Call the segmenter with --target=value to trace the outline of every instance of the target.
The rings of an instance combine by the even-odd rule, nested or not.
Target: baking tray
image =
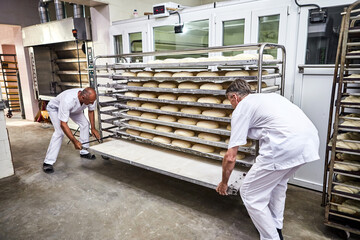
[[[117,107],[120,109],[126,109],[139,111],[143,112],[147,112],[159,114],[164,115],[169,115],[181,117],[194,118],[203,120],[214,121],[220,122],[229,123],[231,122],[231,118],[227,117],[214,117],[206,116],[198,114],[190,114],[179,112],[173,112],[160,110],[156,109],[152,109],[139,107],[134,107],[128,106],[124,104],[115,104],[115,107]]]

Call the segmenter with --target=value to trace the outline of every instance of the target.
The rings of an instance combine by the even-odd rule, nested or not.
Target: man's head
[[[251,89],[250,86],[245,80],[241,79],[238,79],[233,82],[230,85],[227,89],[225,94],[226,96],[229,100],[233,108],[236,108],[239,102],[249,94],[251,93]]]
[[[93,104],[95,102],[96,98],[96,93],[94,89],[90,87],[88,87],[86,88],[80,92],[79,93],[79,98],[80,102],[85,104],[86,105]]]

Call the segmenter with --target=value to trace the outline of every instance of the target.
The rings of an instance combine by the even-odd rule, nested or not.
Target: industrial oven
[[[264,43],[177,51],[103,56],[97,56],[95,61],[101,61],[101,64],[95,64],[95,79],[98,96],[98,112],[101,125],[100,129],[102,135],[109,134],[113,136],[113,140],[93,146],[90,149],[104,156],[157,172],[208,187],[215,188],[221,180],[221,163],[230,135],[230,127],[232,107],[225,97],[225,89],[234,80],[240,77],[248,81],[251,85],[254,92],[276,92],[283,95],[284,91],[285,55],[285,49],[282,45]],[[229,181],[231,194],[236,194],[240,188],[241,180],[252,165],[258,152],[258,142],[249,139],[247,144],[240,147],[236,166]],[[263,52],[269,49],[278,49],[277,59]],[[242,53],[235,56],[225,57],[222,53],[233,51]],[[147,58],[147,62],[130,62],[137,57]],[[190,58],[195,54],[208,54],[210,57]]]

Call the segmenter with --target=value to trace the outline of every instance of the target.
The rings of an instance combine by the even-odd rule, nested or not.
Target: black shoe
[[[44,163],[43,164],[43,171],[48,174],[55,172],[54,171],[53,165],[48,164]]]
[[[277,231],[279,235],[280,240],[283,240],[282,230],[281,229],[277,229]]]
[[[80,154],[81,157],[84,158],[92,160],[96,159],[96,156],[90,153],[86,153],[88,154]]]

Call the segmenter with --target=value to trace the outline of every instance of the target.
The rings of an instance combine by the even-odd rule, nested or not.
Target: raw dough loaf
[[[177,106],[171,105],[164,105],[166,106],[162,106],[160,109],[160,110],[165,111],[174,112],[178,112],[179,108]]]
[[[168,72],[158,72],[154,74],[154,77],[171,77],[172,75],[172,73]]]
[[[249,76],[258,76],[258,70],[249,70],[251,71],[247,71],[249,72]],[[262,75],[268,75],[268,71],[266,70],[262,70]]]
[[[208,110],[204,110],[201,114],[206,116],[217,117],[224,117],[226,116],[226,112],[224,110],[218,109],[212,109]]]
[[[159,83],[158,87],[161,88],[177,88],[177,83],[168,81],[160,83]]]
[[[153,139],[155,135],[150,133],[142,132],[140,135],[141,137],[149,139]]]
[[[257,54],[251,54],[241,53],[243,54],[238,54],[232,57],[231,56],[231,60],[256,60],[258,58]]]
[[[348,97],[344,98],[343,102],[358,103],[360,103],[360,96],[356,96],[350,95],[351,96],[346,96]]]
[[[132,92],[125,92],[124,96],[125,95],[126,96],[133,97],[137,97],[140,95],[138,93]]]
[[[189,130],[183,129],[178,129],[173,132],[177,135],[187,137],[192,137],[196,134],[194,132]]]
[[[157,118],[157,114],[145,112],[146,113],[142,113],[141,116],[142,118],[151,119],[156,119]]]
[[[206,84],[202,84],[200,87],[200,89],[211,90],[222,90],[223,88],[221,84],[215,83],[204,83]]]
[[[171,140],[170,138],[162,136],[157,136],[152,139],[156,142],[159,142],[165,144],[170,144]]]
[[[180,118],[176,121],[179,123],[187,125],[196,125],[197,121],[198,120],[187,118]]]
[[[135,107],[140,107],[141,103],[142,102],[132,101],[128,101],[126,105],[128,106]]]
[[[153,93],[140,93],[139,96],[141,98],[156,98],[157,95]]]
[[[221,141],[221,137],[219,135],[208,133],[199,133],[198,136],[198,138],[203,139],[209,141],[217,142]]]
[[[161,121],[168,122],[174,122],[176,121],[176,117],[167,115],[159,115],[157,119]]]
[[[343,153],[337,153],[336,156],[338,159],[343,160],[349,160],[360,161],[360,156],[358,155],[349,154]]]
[[[257,82],[255,81],[253,82],[248,82],[250,86],[250,89],[254,91],[255,90],[257,89]],[[261,88],[266,88],[267,86],[268,85],[264,82],[261,83]]]
[[[215,148],[211,146],[200,144],[194,144],[192,147],[193,150],[198,151],[204,153],[213,153],[215,150]]]
[[[173,131],[172,127],[167,126],[157,125],[155,129],[160,132],[172,132]]]
[[[334,168],[339,170],[350,171],[359,171],[360,169],[360,162],[356,161],[346,160],[343,161],[345,164],[340,163],[336,162],[334,165]],[[351,165],[345,163],[349,163],[356,164],[359,166]]]
[[[128,123],[129,125],[136,126],[140,126],[141,122],[132,120],[129,120]]]
[[[127,85],[130,86],[140,86],[140,88],[143,84],[140,82],[128,82]]]
[[[180,89],[199,89],[199,88],[198,84],[191,82],[183,82],[179,84],[178,87]]]
[[[143,108],[152,109],[157,109],[160,107],[156,104],[152,103],[144,103],[140,106]]]
[[[158,99],[171,100],[176,100],[177,98],[177,96],[173,94],[162,94],[158,96]]]
[[[219,98],[208,96],[210,97],[203,97],[199,98],[197,102],[204,103],[208,103],[217,104],[221,103],[221,100]]]
[[[140,127],[148,129],[155,129],[156,125],[155,124],[143,122],[143,123],[140,124]]]
[[[231,103],[228,99],[224,99],[223,104],[230,105],[231,105]]]
[[[120,75],[125,76],[131,76],[135,77],[137,74],[134,72],[124,72]]]
[[[225,74],[225,76],[249,76],[249,75],[248,71],[242,70],[238,71],[230,71]]]
[[[192,62],[196,62],[197,60],[196,59],[191,57],[186,57],[188,58],[179,59],[179,62],[186,63]]]
[[[205,72],[200,72],[195,75],[198,77],[215,77],[220,75],[216,72],[212,72],[204,71]]]
[[[185,107],[181,109],[182,114],[183,113],[190,114],[201,114],[201,110],[199,108],[193,107]]]
[[[140,134],[140,132],[132,129],[126,129],[126,133],[133,135],[139,136]]]
[[[177,72],[173,74],[172,77],[190,77],[194,76],[192,72]]]
[[[191,147],[191,143],[186,141],[175,139],[171,142],[172,145],[183,148],[189,148]]]
[[[339,134],[337,137],[337,140],[336,147],[349,149],[358,150],[360,149],[360,143],[350,142],[345,142],[340,140],[352,140],[359,141],[360,139],[360,133],[354,132],[348,132],[346,133]]]
[[[140,116],[141,114],[141,112],[132,110],[131,110],[127,111],[128,116],[129,115],[136,116]]]
[[[360,74],[352,74],[346,77],[347,78],[360,78]]]
[[[243,153],[239,153],[238,151],[236,158],[238,160],[244,159],[245,158],[245,154]],[[227,151],[228,150],[222,150],[220,153],[221,156],[225,156],[225,155]]]
[[[196,102],[198,98],[196,96],[190,95],[182,95],[178,97],[177,100],[180,101],[195,102]]]
[[[196,124],[196,126],[203,128],[212,129],[214,129],[219,128],[219,124],[217,122],[207,121],[198,121]]]
[[[178,59],[170,58],[166,58],[168,59],[164,59],[164,63],[177,63],[180,61]]]
[[[357,187],[360,187],[360,182],[352,181],[348,181],[350,182],[345,182],[343,183],[350,186],[335,185],[334,187],[334,191],[335,190],[352,194],[358,194],[360,191],[360,189]],[[354,187],[351,187],[352,186]]]
[[[144,72],[139,72],[137,73],[137,77],[151,77],[155,74],[153,72],[143,71]]]
[[[360,121],[356,120],[352,120],[346,119],[339,125],[343,126],[356,127],[360,127]]]
[[[148,81],[150,82],[146,82],[141,86],[145,87],[152,88],[157,88],[158,87],[158,83],[154,81]]]
[[[274,57],[272,55],[268,54],[263,54],[263,60],[274,60]]]
[[[228,124],[226,128],[227,130],[231,131],[231,124]]]

